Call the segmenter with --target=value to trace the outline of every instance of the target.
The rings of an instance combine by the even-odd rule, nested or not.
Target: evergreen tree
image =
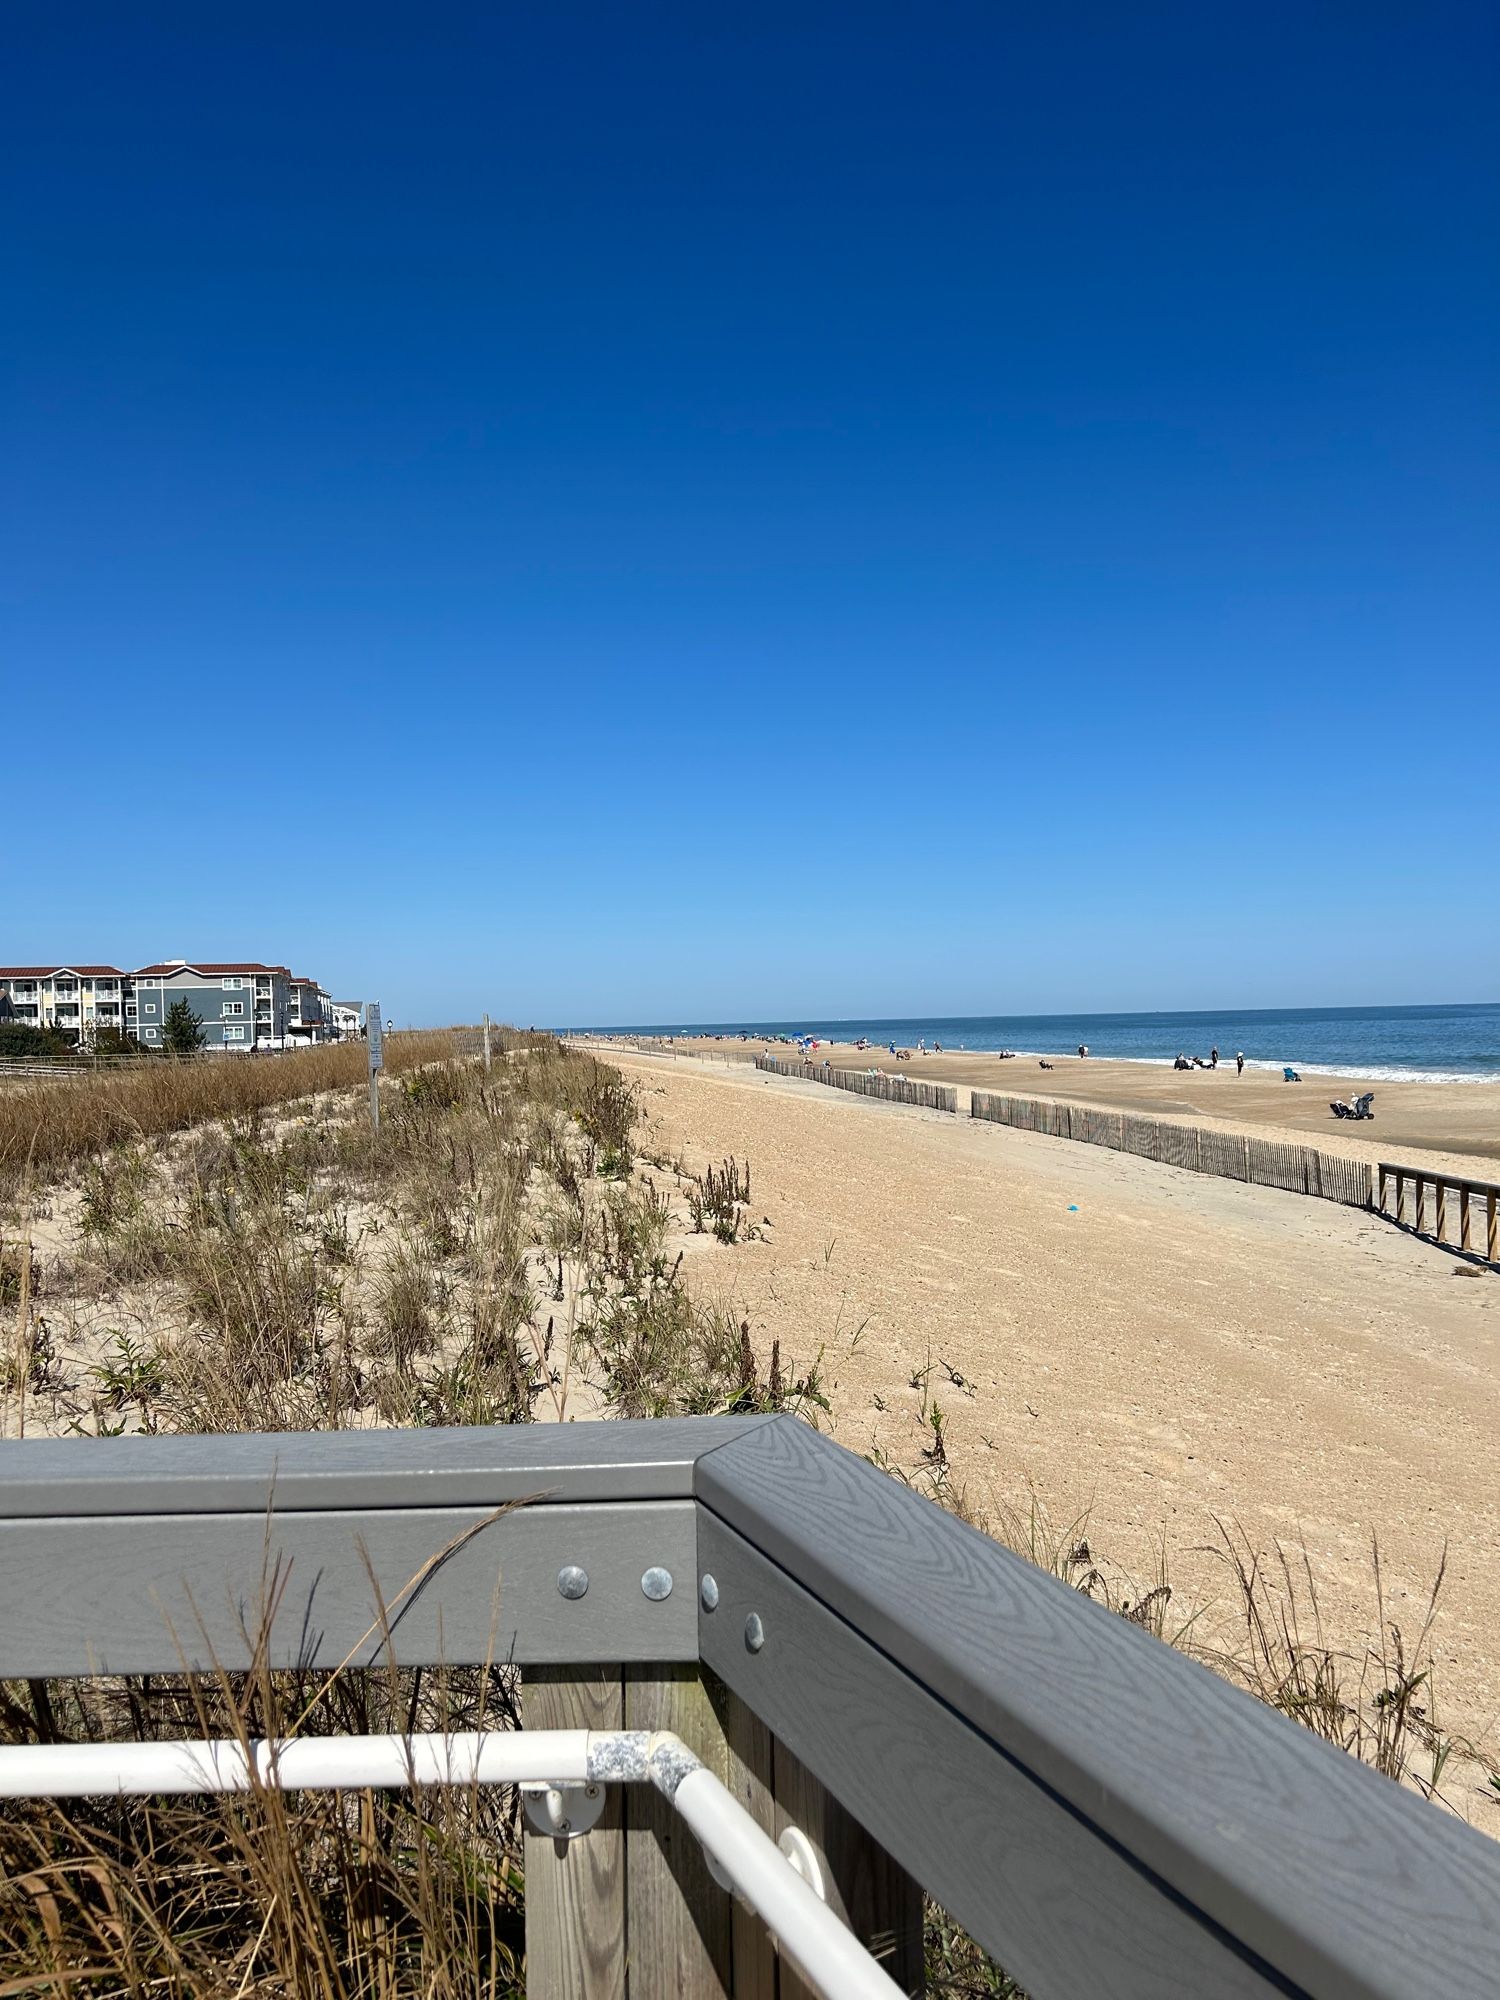
[[[0,1057],[35,1061],[77,1057],[77,1038],[56,1027],[44,1028],[13,1020],[0,1021]]]
[[[172,1002],[166,1013],[164,1028],[165,1047],[170,1054],[185,1056],[193,1054],[203,1047],[206,1039],[202,1024],[184,996]]]

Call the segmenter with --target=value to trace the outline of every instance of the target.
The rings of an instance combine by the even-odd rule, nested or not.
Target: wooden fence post
[[[525,1835],[527,1991],[561,2000],[811,2000],[811,1992],[790,1964],[779,1959],[763,1921],[714,1883],[696,1839],[654,1787],[612,1787],[600,1825],[574,1841],[556,1841],[529,1831]],[[694,1664],[585,1668],[527,1668],[522,1693],[524,1722],[532,1728],[663,1729],[679,1734],[769,1835],[795,1824],[810,1840],[823,1871],[828,1901],[908,1995],[923,1991],[923,1891],[799,1763],[741,1700]]]
[[[1435,1184],[1436,1208],[1435,1235],[1438,1242],[1444,1242],[1446,1234],[1447,1190],[1446,1184],[1440,1177]]]
[[[668,1801],[649,1785],[631,1786],[626,1801],[626,1871],[625,1922],[629,1948],[628,1992],[634,2000],[715,2000],[734,1993],[732,1897],[711,1879],[701,1847]],[[716,1774],[722,1777],[728,1754],[723,1729],[696,1663],[673,1663],[625,1668],[625,1728],[674,1731]]]
[[[924,1897],[920,1887],[778,1740],[774,1745],[775,1830],[778,1837],[789,1826],[796,1826],[811,1842],[823,1871],[827,1900],[905,1994],[920,1995],[924,1986]],[[779,2000],[814,2000],[813,1991],[785,1960],[780,1965]]]
[[[1486,1196],[1486,1225],[1487,1257],[1492,1262],[1500,1261],[1500,1230],[1497,1230],[1497,1197],[1493,1192]]]
[[[1466,1186],[1460,1189],[1460,1248],[1466,1252],[1471,1250],[1471,1232],[1470,1193]]]
[[[715,1772],[766,1833],[774,1835],[776,1828],[772,1790],[773,1740],[769,1729],[752,1710],[713,1676],[705,1675],[705,1685],[722,1733],[723,1763]],[[778,2000],[778,1961],[769,1933],[760,1918],[736,1898],[732,1906],[731,1923],[732,1981],[735,2000]]]
[[[525,1925],[528,1992],[554,2000],[623,2000],[626,1993],[626,1941],[625,1850],[621,1788],[613,1788],[598,1826],[573,1841],[555,1840],[527,1829],[525,1836]],[[534,1667],[525,1669],[522,1693],[524,1721],[531,1728],[618,1730],[624,1726],[624,1681],[619,1666],[592,1669]]]

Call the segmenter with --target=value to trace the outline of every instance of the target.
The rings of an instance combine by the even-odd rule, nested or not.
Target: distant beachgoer
[[[1237,1074],[1242,1075],[1245,1064],[1245,1058],[1242,1051],[1236,1053]]]
[[[935,1041],[933,1053],[942,1053],[942,1047],[941,1043]]]
[[[1042,1058],[1039,1062],[1039,1068],[1043,1070],[1051,1070],[1055,1067],[1052,1063]]]
[[[1216,1046],[1211,1048],[1210,1059],[1210,1067],[1217,1069],[1219,1061],[1219,1052]]]
[[[1089,1052],[1087,1044],[1080,1044],[1078,1047],[1078,1054],[1080,1058],[1087,1058]]]

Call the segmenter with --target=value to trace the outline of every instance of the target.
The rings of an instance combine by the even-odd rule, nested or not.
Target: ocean
[[[1070,1054],[1083,1042],[1094,1056],[1171,1063],[1179,1051],[1206,1056],[1217,1045],[1222,1062],[1243,1049],[1248,1066],[1278,1070],[1284,1063],[1337,1074],[1383,1080],[1500,1081],[1500,1004],[1473,1005],[1235,1010],[1185,1012],[835,1020],[813,1017],[779,1021],[697,1022],[683,1021],[601,1029],[596,1032],[660,1035],[809,1035],[843,1042],[864,1037],[875,1043],[914,1047],[919,1042],[982,1051],[1010,1048],[1022,1055]]]

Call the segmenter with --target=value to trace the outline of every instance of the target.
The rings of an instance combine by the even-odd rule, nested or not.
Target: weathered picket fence
[[[1132,1153],[1189,1170],[1312,1195],[1352,1206],[1372,1206],[1372,1170],[1369,1163],[1307,1146],[1062,1101],[1024,1098],[975,1090],[971,1096],[971,1117]]]
[[[957,1092],[955,1087],[876,1072],[872,1073],[834,1069],[831,1065],[792,1061],[757,1053],[754,1064],[758,1070],[798,1078],[885,1101],[957,1113]]]

